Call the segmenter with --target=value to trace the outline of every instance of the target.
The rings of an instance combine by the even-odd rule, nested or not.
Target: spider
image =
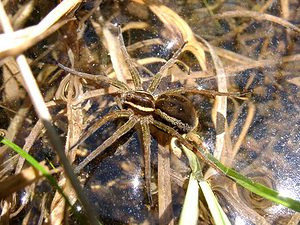
[[[155,94],[163,76],[164,71],[171,67],[175,62],[184,47],[185,43],[181,46],[153,77],[148,87],[143,90],[141,78],[137,69],[133,64],[132,59],[127,52],[122,35],[119,29],[118,39],[121,45],[121,50],[133,80],[134,88],[130,88],[127,84],[118,80],[107,77],[105,74],[95,75],[76,71],[58,63],[59,67],[70,73],[83,78],[98,81],[105,82],[117,88],[116,100],[120,109],[109,113],[93,124],[89,129],[71,149],[73,149],[85,140],[99,128],[108,122],[122,118],[127,120],[124,124],[117,129],[113,134],[94,150],[81,162],[75,168],[75,173],[79,173],[85,166],[93,160],[106,149],[131,130],[135,129],[139,131],[139,137],[143,149],[144,165],[144,175],[146,190],[150,205],[152,205],[151,185],[151,165],[150,158],[151,152],[150,145],[152,136],[155,137],[154,130],[158,130],[169,136],[174,137],[182,144],[195,152],[203,159],[206,159],[196,149],[191,143],[184,139],[182,135],[186,134],[195,129],[199,123],[196,109],[188,98],[183,95],[188,93],[197,94],[202,94],[210,96],[223,95],[228,95],[228,93],[221,93],[216,91],[210,90],[186,89],[182,88],[176,89],[170,89],[159,94]],[[159,143],[159,138],[156,138]]]

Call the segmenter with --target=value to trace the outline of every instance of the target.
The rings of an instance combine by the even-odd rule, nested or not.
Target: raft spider
[[[121,52],[124,57],[128,67],[134,84],[134,89],[130,88],[127,84],[118,80],[109,78],[105,75],[96,75],[75,71],[61,64],[58,64],[62,69],[70,73],[83,78],[98,81],[105,82],[119,89],[117,96],[119,103],[119,109],[109,113],[93,124],[89,129],[71,149],[73,149],[89,137],[93,133],[102,126],[108,122],[122,118],[128,120],[122,125],[116,131],[99,146],[88,155],[75,169],[75,173],[79,173],[87,164],[93,160],[106,149],[116,142],[121,137],[133,129],[139,130],[139,138],[143,148],[144,164],[144,175],[146,190],[150,205],[152,205],[151,185],[151,165],[150,158],[151,152],[150,145],[153,132],[149,129],[153,127],[172,137],[176,137],[180,143],[192,150],[203,159],[205,158],[198,152],[194,146],[182,137],[182,134],[188,133],[197,127],[198,123],[198,119],[197,112],[190,100],[182,94],[189,93],[207,95],[212,96],[229,94],[217,92],[219,91],[178,88],[180,89],[170,89],[158,95],[154,94],[160,84],[164,71],[171,67],[175,63],[176,59],[180,54],[185,44],[182,45],[174,54],[160,69],[153,77],[147,89],[143,90],[141,78],[138,71],[132,62],[132,60],[127,51],[124,42],[121,32],[120,31],[118,37],[121,44]]]

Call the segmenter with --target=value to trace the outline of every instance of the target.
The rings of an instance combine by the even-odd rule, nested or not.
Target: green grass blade
[[[184,146],[182,146],[182,148],[189,161],[189,164],[192,170],[189,180],[188,186],[183,206],[180,217],[179,224],[180,225],[190,224],[191,225],[197,225],[198,219],[198,213],[199,209],[198,205],[199,199],[199,190],[198,179],[203,178],[201,165],[200,164],[197,157],[195,156],[196,155]]]
[[[227,176],[234,180],[234,181],[248,190],[275,203],[280,204],[284,206],[294,210],[298,212],[300,212],[300,202],[291,198],[280,195],[278,192],[259,183],[255,182],[248,178],[242,175],[236,171],[225,166],[220,162],[212,155],[208,153],[201,148],[197,147],[200,153],[204,156],[221,171]]]
[[[199,209],[198,205],[199,199],[199,186],[197,180],[193,174],[193,172],[190,176],[187,191],[186,193],[184,202],[180,217],[179,224],[180,225],[187,225],[185,224],[193,225],[197,225],[198,223],[198,213]]]
[[[227,216],[224,212],[222,208],[219,204],[217,199],[214,194],[210,186],[207,181],[201,180],[200,179],[199,184],[200,186],[211,213],[215,224],[226,225],[231,225],[231,224]]]
[[[181,147],[188,158],[190,166],[192,170],[190,177],[187,191],[184,202],[183,208],[181,214],[179,223],[180,225],[189,224],[193,225],[193,224],[197,225],[198,215],[199,189],[200,187],[205,199],[207,203],[211,214],[215,223],[216,224],[225,225],[229,225],[231,224],[228,218],[219,204],[211,189],[210,185],[205,181],[202,174],[202,169],[198,157],[191,151],[184,146]]]
[[[60,187],[53,176],[41,165],[40,165],[38,161],[20,147],[9,140],[1,136],[0,137],[0,143],[1,143],[9,147],[15,151],[22,157],[33,167],[39,171],[40,171],[43,176],[46,177],[52,186],[62,195],[66,202],[69,206],[77,219],[83,223],[81,224],[87,224],[85,215],[81,215],[71,203],[67,196]],[[99,224],[101,224],[100,221]]]
[[[69,206],[73,207],[72,206],[68,198],[64,193],[63,191],[59,186],[56,181],[42,165],[40,165],[38,161],[37,161],[29,154],[17,145],[12,142],[9,140],[3,137],[0,137],[0,142],[5,145],[9,147],[15,151],[36,169],[41,172],[41,174],[47,178],[49,182],[53,185],[64,198],[69,205]]]

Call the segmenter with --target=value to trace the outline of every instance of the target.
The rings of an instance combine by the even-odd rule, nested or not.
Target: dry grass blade
[[[270,68],[271,68],[275,66],[284,66],[285,63],[291,63],[295,62],[300,61],[300,54],[296,54],[296,55],[285,56],[281,58],[276,60],[272,59],[268,59],[264,60],[254,61],[247,63],[244,65],[237,65],[233,67],[231,66],[227,66],[225,69],[227,75],[228,73],[228,76],[231,76],[240,72],[242,72],[249,69]]]
[[[282,18],[278,17],[268,14],[261,13],[253,11],[243,10],[240,10],[236,11],[229,11],[219,14],[213,16],[208,19],[210,19],[215,18],[213,19],[218,19],[232,17],[249,17],[256,20],[266,21],[270,21],[272,22],[280,25],[293,30],[299,33],[300,33],[300,28],[299,28],[291,23]]]
[[[24,169],[19,173],[15,175],[10,176],[0,182],[0,199],[2,199],[19,190],[31,184],[42,177],[43,177],[42,173],[36,169],[32,167],[31,167]],[[50,173],[51,174],[60,172],[59,168],[54,170],[48,172]],[[48,168],[44,165],[42,166],[48,171]]]
[[[16,55],[21,53],[25,50],[32,46],[61,27],[65,22],[58,23],[60,19],[66,15],[69,12],[75,8],[78,4],[82,2],[81,0],[64,0],[54,9],[37,25],[13,32],[13,31],[9,34],[4,34],[0,35],[0,58],[2,58],[11,55]]]
[[[228,137],[227,122],[227,96],[216,96],[216,100],[214,106],[215,110],[212,116],[216,129],[217,134],[216,139],[216,149],[213,155],[218,159],[224,160],[226,162],[230,155],[229,150],[232,146]],[[208,48],[211,55],[215,67],[216,73],[216,78],[218,85],[218,91],[224,93],[228,92],[227,83],[228,83],[224,68],[222,63],[220,59],[217,55],[212,47],[207,41],[200,37],[198,37]]]
[[[250,63],[255,63],[256,61],[250,58],[234,52],[224,49],[214,46],[212,46],[212,47],[218,56],[231,61],[239,64],[243,64],[248,65]],[[197,36],[198,38],[198,35]]]
[[[243,141],[244,141],[250,127],[254,117],[255,113],[255,106],[254,104],[250,102],[248,105],[248,114],[245,121],[244,125],[240,134],[237,140],[234,145],[231,153],[233,157],[227,160],[229,160],[229,161],[227,165],[231,166],[233,164],[233,160],[238,152],[241,146]]]
[[[7,132],[6,137],[11,140],[14,140],[16,135],[21,128],[22,124],[26,118],[26,116],[30,110],[31,107],[29,102],[25,101],[24,103],[17,112],[11,121],[9,127],[7,128]],[[7,147],[6,146],[2,146],[1,149],[0,156],[3,156],[5,153],[7,149]]]
[[[163,5],[150,5],[149,7],[160,19],[165,25],[168,30],[175,36],[175,40],[179,39],[177,38],[182,38],[185,43],[186,41],[186,44],[182,52],[186,51],[190,51],[197,59],[200,65],[203,70],[206,70],[206,62],[205,55],[202,44],[197,41],[192,31],[188,25],[179,15],[169,8]],[[180,35],[179,37],[177,36]]]
[[[122,48],[121,47],[121,46],[116,36],[116,35],[113,34],[108,26],[105,26],[103,29],[103,33],[106,40],[108,50],[110,53],[110,58],[112,62],[113,67],[116,75],[117,80],[122,82],[125,83],[126,83],[126,78],[129,78],[130,76],[129,71],[126,67],[122,66],[122,65],[126,64],[124,58],[118,49]]]
[[[43,127],[43,125],[41,121],[39,120],[35,125],[26,139],[26,141],[24,147],[23,146],[24,151],[29,152],[30,149],[36,140],[41,131]],[[17,163],[15,171],[15,174],[18,174],[22,169],[24,165],[25,159],[26,158],[20,157],[19,158],[18,163]]]
[[[288,19],[290,15],[289,4],[289,0],[282,0],[280,1],[282,10],[282,15],[284,19]]]
[[[169,149],[163,146],[159,146],[158,159],[158,171],[160,171],[160,173],[158,177],[158,187],[159,209],[159,223],[162,224],[167,224],[171,225],[174,224],[174,219],[172,203],[171,183],[170,170],[170,154]]]
[[[82,89],[82,85],[79,80],[81,78],[69,75],[65,77],[64,82],[61,82],[59,87],[56,93],[56,96],[66,102],[68,123],[68,128],[65,146],[65,149],[69,149],[79,138],[82,130],[83,124],[82,107],[73,107],[75,100],[78,100],[78,104],[83,100],[78,96],[82,96],[83,91]],[[57,190],[51,204],[51,213],[50,215],[51,221],[55,221],[56,224],[62,224],[66,215],[66,203],[63,197]],[[62,188],[64,193],[68,193],[69,202],[70,201],[72,205],[76,202],[77,198],[76,194],[72,188],[71,184],[67,181],[63,175],[61,174],[59,183]],[[74,151],[68,151],[68,157],[72,165],[76,155]],[[66,90],[64,90],[66,84],[68,85]],[[67,94],[64,92],[67,91]]]

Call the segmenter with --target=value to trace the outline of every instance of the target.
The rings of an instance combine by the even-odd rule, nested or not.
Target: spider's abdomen
[[[126,92],[122,97],[122,104],[123,108],[128,109],[128,108],[131,109],[136,113],[145,115],[146,114],[151,114],[155,109],[155,101],[152,95],[144,91],[134,91],[130,92]]]
[[[198,125],[198,120],[197,113],[195,109],[189,99],[181,95],[173,94],[168,94],[170,95],[165,94],[158,97],[155,103],[155,109],[156,119],[166,122],[171,126],[176,129],[181,133],[187,133]]]

